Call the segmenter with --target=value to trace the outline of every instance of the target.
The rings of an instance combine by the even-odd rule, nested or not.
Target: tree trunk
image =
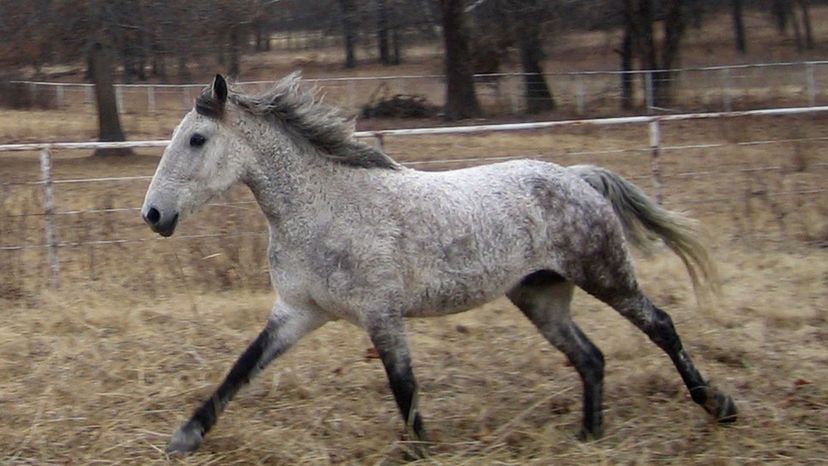
[[[791,22],[793,29],[796,48],[798,52],[802,52],[804,48],[801,29],[799,21],[795,11],[791,10]]]
[[[672,102],[674,86],[675,74],[672,70],[679,62],[680,46],[686,26],[683,8],[683,0],[670,0],[666,17],[664,21],[664,42],[662,46],[661,62],[659,67],[663,70],[655,74],[653,78],[654,92],[654,105],[659,106],[666,106]]]
[[[695,29],[701,29],[703,25],[705,10],[705,8],[702,0],[689,0],[689,9],[690,22],[691,26]]]
[[[526,104],[528,114],[554,110],[555,104],[552,94],[546,82],[541,65],[543,53],[537,23],[531,25],[527,23],[520,33],[520,39],[519,43],[522,68],[524,75]]]
[[[786,34],[790,8],[790,0],[773,0],[771,7],[771,13],[774,18],[777,29],[779,34],[784,36]]]
[[[734,24],[735,42],[737,51],[741,54],[745,54],[747,50],[744,24],[743,17],[743,11],[742,0],[731,0],[733,24]]]
[[[113,64],[110,50],[99,41],[94,43],[90,49],[89,56],[92,78],[95,88],[99,125],[99,141],[124,141],[125,137],[120,124],[115,91],[112,79],[113,71]],[[127,155],[133,152],[129,149],[97,149],[94,154],[102,156],[117,155]]]
[[[379,58],[380,64],[387,65],[391,64],[389,49],[389,41],[388,14],[386,0],[377,0],[377,37]]]
[[[812,27],[810,15],[809,4],[809,0],[797,0],[800,6],[802,19],[805,32],[805,47],[810,50],[814,50],[815,45],[812,33]]]
[[[354,24],[355,14],[353,0],[340,0],[340,4],[342,12],[343,42],[344,43],[346,59],[345,60],[345,68],[355,68],[357,64],[355,54],[356,40],[356,28]]]
[[[234,78],[238,78],[240,71],[240,58],[241,52],[240,50],[241,46],[240,41],[241,43],[242,32],[238,26],[231,26],[229,34],[229,61],[227,71],[228,76]]]
[[[392,52],[391,57],[391,65],[399,65],[402,61],[400,40],[399,27],[395,26],[391,31]]]
[[[445,117],[450,120],[472,118],[481,115],[481,110],[476,96],[467,35],[463,23],[464,0],[439,0],[442,12],[442,20],[445,55],[444,59],[447,83],[445,110]]]
[[[625,110],[631,110],[634,106],[634,101],[633,88],[635,76],[630,72],[633,70],[635,49],[634,27],[634,0],[624,0],[624,31],[620,53],[621,57],[621,69],[625,72],[621,74],[621,84],[622,94],[621,107]]]

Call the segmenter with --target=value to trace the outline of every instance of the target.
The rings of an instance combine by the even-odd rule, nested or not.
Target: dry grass
[[[664,153],[666,203],[701,218],[714,236],[710,242],[723,272],[724,294],[712,309],[698,310],[678,259],[662,254],[638,260],[639,277],[650,295],[672,313],[682,336],[704,374],[735,396],[743,416],[733,428],[716,427],[689,399],[668,359],[618,315],[585,295],[576,296],[577,319],[607,355],[606,438],[586,445],[574,439],[580,416],[580,383],[575,373],[516,310],[502,300],[463,315],[411,322],[410,331],[424,414],[435,443],[432,458],[420,464],[817,464],[827,456],[828,412],[825,290],[828,282],[828,251],[824,247],[828,213],[825,193],[776,196],[772,193],[823,188],[827,159],[814,142]],[[61,249],[63,284],[59,291],[44,290],[43,251],[5,252],[0,267],[3,312],[0,318],[0,464],[160,464],[169,462],[163,451],[169,432],[211,391],[265,319],[272,299],[264,272],[264,237],[197,240],[173,240]],[[237,397],[197,455],[173,462],[184,464],[393,464],[402,461],[401,424],[378,360],[364,357],[370,341],[357,329],[335,322],[306,338]],[[388,140],[388,150],[400,160],[456,159],[482,155],[545,154],[564,164],[593,161],[620,171],[649,190],[647,153],[582,156],[576,152],[641,147],[647,139],[642,128],[575,129],[565,131],[472,137]],[[822,121],[767,118],[731,122],[697,122],[665,127],[666,144],[826,136]],[[12,183],[0,194],[1,243],[41,243],[42,218],[8,216],[39,210],[37,188]],[[56,185],[59,210],[138,206],[147,182]],[[61,240],[151,237],[134,212],[59,217]],[[97,160],[56,153],[56,178],[150,174],[157,158],[147,155],[125,160]],[[263,231],[255,205],[234,208],[212,207],[184,224],[180,233]],[[3,180],[17,182],[37,177],[32,158],[24,154],[4,158]],[[250,198],[241,190],[228,197],[234,201]],[[736,170],[777,166],[768,172]],[[429,169],[464,164],[441,163]]]

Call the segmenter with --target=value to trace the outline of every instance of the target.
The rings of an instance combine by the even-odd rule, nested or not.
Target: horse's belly
[[[487,303],[501,297],[527,273],[523,270],[515,271],[500,270],[501,273],[474,275],[475,274],[432,282],[415,291],[411,304],[404,311],[404,315],[410,317],[423,317],[444,315],[462,312]]]

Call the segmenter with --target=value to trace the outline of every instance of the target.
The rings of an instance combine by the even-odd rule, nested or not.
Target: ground
[[[802,116],[671,123],[663,127],[665,149],[659,159],[665,205],[699,219],[710,235],[706,240],[720,268],[722,294],[697,304],[679,260],[664,251],[636,255],[638,278],[653,301],[669,312],[702,373],[735,398],[741,417],[732,427],[717,426],[691,401],[667,357],[617,314],[582,292],[575,296],[575,318],[606,355],[605,438],[584,444],[574,438],[580,421],[581,381],[566,362],[505,299],[457,316],[410,321],[409,330],[423,416],[435,443],[432,458],[417,464],[822,464],[828,456],[828,309],[828,196],[826,190],[825,118]],[[55,152],[55,186],[60,240],[61,287],[47,289],[44,249],[0,252],[0,464],[396,464],[404,461],[401,424],[380,363],[364,333],[345,323],[331,323],[305,339],[239,394],[195,456],[170,460],[163,453],[169,435],[212,390],[263,323],[275,295],[266,281],[264,225],[248,194],[241,188],[186,222],[172,239],[156,240],[136,213],[149,180],[71,183],[79,178],[150,175],[158,161],[158,151],[140,151],[131,158],[89,158],[87,153]],[[646,127],[576,128],[546,131],[459,137],[388,138],[386,148],[393,157],[423,169],[444,169],[476,163],[473,158],[516,156],[542,158],[563,164],[596,163],[620,172],[653,194]],[[0,166],[0,245],[41,245],[44,225],[39,185],[36,154],[2,154]],[[90,115],[53,112],[5,113],[0,128],[14,140],[87,139],[95,135]],[[155,118],[127,114],[125,126],[140,137],[165,138],[181,114],[170,110]],[[122,244],[70,244],[112,239],[133,240]],[[115,211],[70,213],[80,208]],[[226,237],[185,239],[206,233]]]

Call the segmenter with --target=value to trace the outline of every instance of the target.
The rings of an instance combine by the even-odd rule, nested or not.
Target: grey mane
[[[304,89],[300,86],[302,74],[294,72],[275,83],[271,89],[259,95],[249,96],[232,89],[228,99],[236,105],[254,115],[273,118],[283,123],[291,132],[307,141],[324,157],[341,164],[362,168],[400,169],[400,165],[387,155],[367,144],[353,140],[354,124],[352,120],[345,118],[337,108],[322,103],[315,88]],[[209,87],[196,100],[196,112],[207,116],[221,119],[224,107],[213,99]]]

